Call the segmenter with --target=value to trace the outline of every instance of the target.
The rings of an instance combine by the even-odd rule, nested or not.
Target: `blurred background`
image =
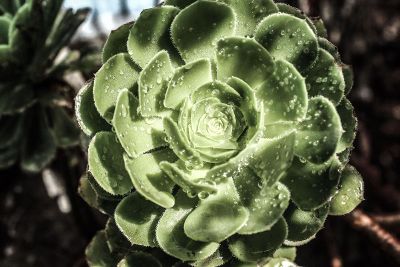
[[[395,238],[400,238],[400,47],[400,0],[292,0],[280,1],[299,7],[309,15],[322,17],[328,29],[329,39],[338,46],[343,62],[354,66],[355,84],[350,97],[359,120],[359,129],[351,162],[364,177],[366,189],[366,199],[360,207],[367,215],[380,223],[382,229]],[[103,228],[104,218],[85,204],[76,193],[80,176],[86,165],[84,153],[78,151],[74,169],[56,172],[50,167],[38,175],[27,175],[15,168],[0,173],[0,267],[29,266],[85,266],[84,250],[94,233],[99,229]],[[326,227],[318,234],[316,239],[298,250],[298,262],[301,266],[312,267],[330,266],[335,267],[346,266],[396,267],[396,251],[391,251],[384,247],[366,231],[355,229],[352,219],[330,217]],[[89,42],[96,46],[101,47],[108,33],[119,25],[137,18],[141,10],[156,5],[158,1],[147,0],[67,0],[64,7],[92,7],[91,16],[80,29],[74,39],[74,46]],[[68,152],[61,152],[54,165],[61,165]]]

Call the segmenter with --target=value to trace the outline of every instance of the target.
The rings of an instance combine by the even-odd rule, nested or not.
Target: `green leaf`
[[[228,5],[212,1],[198,1],[184,9],[176,16],[171,26],[171,35],[173,42],[184,60],[187,63],[204,58],[213,59],[215,55],[214,53],[216,42],[222,38],[234,35],[236,28],[236,19],[234,11]]]
[[[234,179],[235,185],[240,196],[240,199],[244,207],[246,207],[249,213],[249,217],[245,225],[240,229],[238,233],[244,235],[253,234],[269,230],[279,219],[283,214],[286,208],[288,207],[290,198],[290,193],[284,185],[278,182],[270,187],[263,184],[260,178],[255,175],[252,171],[245,167]]]
[[[239,196],[235,188],[233,181],[230,177],[219,183],[217,186],[218,191],[214,194],[206,194],[200,201],[200,203],[196,209],[190,213],[185,222],[184,227],[185,234],[194,240],[206,242],[221,242],[234,234],[240,230],[248,220],[249,214],[247,210],[241,205]]]
[[[21,165],[22,169],[29,172],[39,172],[55,157],[56,151],[56,145],[54,137],[48,125],[47,115],[43,107],[37,105],[30,109],[27,113],[26,121],[28,122],[27,128],[25,134],[25,139],[23,143]]]
[[[345,82],[345,84],[346,86],[344,91],[345,95],[348,95],[353,87],[354,83],[354,74],[353,69],[351,66],[347,65],[342,65],[342,69]]]
[[[163,6],[161,7],[157,7],[144,10],[139,17],[131,29],[128,41],[128,51],[132,58],[140,67],[144,68],[153,57],[161,50],[167,50],[175,65],[180,64],[182,60],[173,45],[170,36],[170,26],[173,20],[178,13],[180,9],[170,6]]]
[[[292,201],[299,207],[304,210],[313,210],[322,206],[330,200],[335,193],[340,179],[340,174],[343,168],[340,162],[335,158],[321,165],[316,165],[296,158],[285,176],[281,180],[289,189],[291,193]]]
[[[75,109],[77,120],[83,132],[88,136],[92,136],[97,132],[110,130],[110,126],[99,114],[96,108],[94,103],[93,88],[93,80],[81,88],[76,98],[76,105]]]
[[[133,90],[137,85],[137,80],[139,75],[139,71],[137,67],[133,62],[127,53],[122,53],[114,56],[105,63],[97,73],[94,82],[94,87],[93,89],[95,105],[101,116],[110,122],[113,116],[116,102],[120,91],[124,89]]]
[[[166,0],[165,3],[165,5],[170,5],[175,6],[181,9],[182,9],[188,6],[197,1],[198,0]]]
[[[275,251],[282,245],[288,234],[287,225],[284,219],[281,218],[270,230],[255,234],[251,235],[236,235],[232,237],[229,241],[229,248],[233,255],[242,261],[247,262],[256,262],[265,258],[272,256]]]
[[[277,60],[275,66],[274,72],[269,77],[258,89],[256,93],[257,99],[263,103],[264,107],[265,124],[270,124],[281,121],[301,121],[306,115],[308,103],[306,85],[304,79],[292,64],[284,60]]]
[[[336,63],[341,65],[341,59],[340,54],[337,47],[332,43],[328,40],[324,38],[319,37],[318,40],[318,41],[320,48],[324,50],[330,54],[334,59]]]
[[[118,29],[111,31],[110,35],[109,35],[107,40],[104,45],[102,53],[102,62],[104,63],[108,61],[111,57],[120,53],[126,53],[128,52],[127,47],[127,43],[130,31],[131,26],[132,27],[133,23],[128,23],[119,27]]]
[[[339,185],[338,191],[331,201],[331,204],[329,214],[338,216],[348,214],[358,206],[364,199],[364,185],[362,177],[354,167],[347,165],[343,171]]]
[[[53,107],[49,112],[52,124],[52,128],[53,132],[57,145],[64,148],[76,145],[79,143],[80,131],[75,122],[66,112],[63,108],[59,107]]]
[[[315,64],[307,71],[306,76],[306,80],[308,92],[310,97],[319,96],[323,96],[329,99],[336,105],[340,102],[344,95],[345,83],[341,67],[336,63],[334,58],[324,49],[320,48],[317,60]]]
[[[117,257],[111,253],[110,249],[107,245],[105,233],[104,231],[99,231],[95,236],[90,243],[86,249],[85,253],[87,262],[90,267],[115,267],[118,261]]]
[[[166,253],[183,261],[196,261],[205,259],[209,257],[218,249],[219,245],[218,243],[208,243],[195,241],[185,235],[184,228],[184,223],[187,217],[196,204],[196,200],[188,198],[181,190],[176,196],[176,201],[174,207],[165,211],[158,224],[156,231],[157,240],[160,246]]]
[[[0,44],[8,44],[9,34],[8,36],[9,29],[11,22],[10,18],[7,16],[4,15],[0,16]]]
[[[293,64],[300,73],[304,73],[315,61],[317,59],[318,51],[318,44],[316,36],[312,29],[306,21],[291,15],[280,13],[267,16],[259,25],[256,30],[255,39],[265,47],[269,51],[271,55],[277,59],[283,59],[288,61]]]
[[[34,102],[34,94],[32,89],[29,85],[23,84],[17,84],[5,83],[0,85],[0,114],[10,114],[23,111],[30,107]]]
[[[201,59],[176,69],[174,75],[169,83],[164,102],[164,105],[168,108],[174,109],[178,109],[180,104],[195,90],[203,85],[212,81],[213,79],[212,75],[211,62],[206,59]]]
[[[7,147],[13,146],[19,146],[15,143],[21,138],[21,136],[24,130],[25,115],[23,114],[16,114],[18,115],[10,116],[1,116],[0,119],[0,149],[3,149]]]
[[[276,258],[272,259],[265,265],[262,267],[299,267],[296,264],[287,259],[283,258]]]
[[[122,260],[118,263],[117,267],[136,267],[140,266],[153,267],[162,267],[162,264],[154,257],[151,254],[139,251],[134,251],[129,254]]]
[[[190,263],[190,266],[199,267],[215,267],[222,266],[228,262],[232,257],[226,246],[221,246],[216,252],[209,257],[203,260],[198,261]]]
[[[219,80],[224,81],[234,76],[241,79],[255,89],[264,81],[269,78],[274,68],[274,63],[270,53],[266,50],[258,43],[254,39],[239,37],[229,37],[218,41],[217,48],[217,75]]]
[[[170,208],[174,206],[174,196],[171,194],[174,184],[166,174],[161,170],[160,162],[173,162],[177,160],[175,154],[169,149],[162,150],[142,155],[134,159],[131,159],[124,155],[125,166],[131,178],[133,184],[138,193],[139,193],[144,197],[154,203],[165,208]]]
[[[91,140],[88,151],[88,157],[89,169],[98,184],[107,192],[114,195],[123,195],[129,192],[132,188],[132,184],[124,165],[123,156],[123,149],[119,143],[117,142],[115,134],[110,132],[98,132],[92,140]]]
[[[122,146],[128,155],[133,158],[137,157],[144,153],[157,148],[167,145],[165,139],[165,135],[163,131],[163,126],[162,119],[154,117],[152,118],[143,118],[138,112],[139,102],[135,96],[125,88],[120,93],[117,100],[116,108],[114,113],[114,117],[112,121],[116,134]]]
[[[311,240],[315,238],[315,236],[323,227],[325,221],[328,215],[329,205],[326,205],[314,211],[304,211],[300,209],[293,205],[291,205],[286,211],[284,216],[288,225],[288,235],[285,244],[291,246],[299,246],[307,243]]]
[[[167,51],[163,50],[156,55],[146,66],[141,73],[139,77],[139,94],[140,112],[142,116],[147,117],[153,116],[157,116],[161,117],[169,114],[171,110],[167,110],[164,106],[164,100],[169,81],[173,74],[174,70],[171,64],[170,58]]]
[[[317,18],[312,18],[312,21],[316,29],[317,33],[317,35],[323,38],[328,38],[328,32],[323,21],[320,17],[315,17]]]
[[[204,178],[209,169],[210,168],[194,169],[188,169],[183,161],[178,161],[174,163],[164,161],[160,163],[160,167],[170,178],[173,181],[186,193],[190,195],[198,194],[211,193],[215,193],[217,189],[214,183],[205,179]]]
[[[275,252],[273,255],[274,258],[287,259],[291,261],[295,261],[296,257],[297,251],[296,247],[284,246],[282,246],[282,247],[275,251]],[[272,267],[275,267],[273,264]]]
[[[252,36],[257,25],[263,18],[273,13],[279,12],[275,3],[271,0],[257,0],[253,1],[231,0],[218,0],[219,2],[223,2],[230,6],[234,11],[237,17],[237,34],[241,36]]]
[[[317,34],[317,30],[312,20],[301,10],[290,5],[283,3],[278,3],[276,4],[279,9],[279,12],[285,13],[306,21],[308,25],[312,29],[315,34]]]
[[[356,136],[357,124],[357,120],[354,114],[354,109],[351,103],[348,99],[344,97],[341,102],[336,108],[341,120],[341,123],[344,131],[337,147],[337,151],[335,152],[339,152],[339,153],[344,151],[348,148],[352,147],[354,141]]]
[[[104,229],[107,241],[107,244],[109,248],[112,253],[121,254],[123,254],[129,251],[132,245],[129,241],[119,229],[115,222],[114,218],[109,218]]]
[[[149,247],[153,247],[157,246],[155,239],[155,234],[157,222],[162,213],[162,208],[149,201],[146,200],[136,192],[135,192],[122,200],[118,205],[115,211],[115,216],[114,214],[115,221],[118,227],[128,240],[133,244]]]
[[[312,98],[309,102],[308,109],[306,117],[297,127],[295,150],[295,154],[306,159],[311,162],[318,164],[326,162],[335,152],[343,131],[339,115],[335,107],[327,98],[320,96]]]

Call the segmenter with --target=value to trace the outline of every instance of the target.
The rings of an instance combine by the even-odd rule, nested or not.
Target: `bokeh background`
[[[353,65],[355,74],[355,85],[350,97],[359,120],[359,129],[351,161],[364,177],[366,188],[366,199],[359,208],[371,217],[381,222],[383,229],[395,237],[400,238],[400,54],[400,0],[290,0],[285,2],[298,7],[313,16],[321,16],[325,22],[329,33],[329,39],[338,46],[344,62]],[[62,166],[57,170],[63,170],[63,162],[72,154],[75,168],[56,172],[49,168],[39,175],[29,175],[22,173],[16,168],[0,173],[0,267],[24,266],[55,267],[85,266],[84,251],[86,245],[97,230],[103,228],[104,218],[85,204],[76,193],[80,176],[85,167],[85,153],[78,151],[60,152],[58,160],[52,164]],[[349,218],[330,218],[326,226],[312,242],[298,250],[298,262],[301,266],[312,267],[358,267],[394,267],[399,265],[391,254],[365,232],[354,228]],[[143,9],[155,5],[158,1],[148,0],[66,0],[65,7],[92,7],[92,13],[88,20],[80,29],[72,45],[83,45],[89,42],[100,48],[110,30],[137,17]]]

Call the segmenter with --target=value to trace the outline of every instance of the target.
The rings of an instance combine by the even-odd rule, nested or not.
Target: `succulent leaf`
[[[111,32],[105,44],[104,45],[102,53],[102,59],[103,63],[107,62],[110,58],[118,54],[123,53],[128,53],[127,42],[132,24],[128,23],[121,26],[117,29]]]
[[[125,258],[118,263],[117,267],[134,267],[142,265],[142,266],[153,267],[162,267],[162,264],[155,258],[150,254],[145,252],[135,251],[126,256]]]
[[[99,231],[96,235],[92,240],[86,249],[85,253],[87,261],[90,266],[103,267],[109,267],[116,266],[118,260],[116,256],[112,254],[107,244],[105,233],[104,231]]]

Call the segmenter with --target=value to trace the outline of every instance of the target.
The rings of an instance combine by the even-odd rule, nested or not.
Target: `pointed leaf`
[[[91,140],[88,151],[88,157],[89,169],[98,184],[107,192],[114,195],[122,195],[128,193],[132,188],[132,184],[123,162],[123,149],[119,143],[117,142],[115,134],[110,132],[98,132],[92,140]]]
[[[134,159],[124,156],[125,166],[131,178],[133,184],[138,193],[139,193],[148,200],[156,204],[165,208],[170,208],[174,206],[174,198],[172,194],[171,195],[174,184],[166,174],[160,169],[160,162],[173,162],[177,160],[177,158],[173,152],[168,149],[161,150],[142,155]]]
[[[339,115],[336,110],[335,106],[327,99],[324,97],[321,96],[312,98],[309,102],[307,114],[305,120],[300,123],[297,128],[298,130],[296,134],[295,154],[308,160],[313,163],[319,164],[327,161],[335,152],[343,131]]]
[[[219,245],[218,243],[208,243],[195,241],[186,236],[184,230],[184,223],[188,215],[196,205],[196,200],[188,198],[181,190],[176,196],[176,202],[174,207],[165,211],[158,224],[156,231],[157,240],[160,246],[166,253],[183,261],[194,261],[206,259],[214,253],[218,249]]]
[[[144,68],[153,57],[161,50],[167,50],[172,59],[175,64],[178,64],[182,61],[172,43],[170,37],[170,26],[173,20],[180,10],[172,6],[163,6],[161,7],[157,7],[144,10],[139,17],[131,29],[128,41],[128,51],[132,58],[140,67]]]
[[[156,55],[146,66],[141,73],[139,77],[139,93],[140,111],[141,115],[145,117],[156,116],[160,117],[169,114],[168,110],[164,107],[164,100],[169,81],[173,74],[174,70],[171,63],[168,53],[164,50]]]
[[[212,1],[198,1],[184,9],[176,16],[171,26],[171,36],[174,43],[186,63],[205,58],[213,59],[215,55],[214,52],[216,43],[219,39],[234,35],[236,28],[236,19],[234,11],[230,7],[225,4]]]
[[[255,39],[263,45],[268,50],[271,55],[277,59],[283,59],[293,64],[300,73],[304,73],[316,60],[318,53],[318,45],[316,36],[309,24],[305,20],[283,13],[278,13],[267,16],[259,25],[256,30]]]
[[[256,262],[265,258],[272,256],[275,251],[282,245],[287,236],[287,225],[284,219],[281,218],[269,231],[265,231],[257,234],[249,235],[236,235],[229,240],[229,248],[232,253],[236,257],[240,260],[246,262]]]
[[[109,59],[96,74],[93,91],[95,104],[96,107],[101,116],[110,122],[113,116],[116,102],[119,92],[124,89],[133,90],[137,84],[137,80],[139,75],[139,71],[137,67],[133,62],[127,53],[122,53],[114,56]]]
[[[299,209],[295,206],[291,205],[286,212],[284,216],[288,225],[288,236],[285,242],[286,245],[293,246],[299,246],[309,242],[310,240],[314,239],[316,234],[322,229],[325,221],[328,215],[329,205],[326,205],[314,211],[304,211]]]
[[[130,31],[130,27],[131,28],[133,24],[132,23],[128,23],[121,26],[117,29],[112,31],[111,32],[105,44],[104,45],[102,53],[102,62],[104,63],[108,61],[111,57],[120,53],[127,53],[127,43]]]
[[[112,122],[119,141],[126,152],[130,157],[134,158],[144,153],[157,148],[167,145],[163,128],[162,119],[154,117],[155,118],[143,118],[138,112],[139,102],[135,96],[125,88],[120,93],[118,97],[113,119]]]
[[[274,64],[270,53],[253,39],[240,37],[231,37],[229,38],[221,39],[217,45],[217,75],[219,80],[224,81],[234,76],[241,79],[255,89],[270,76],[274,68]]]
[[[162,213],[162,208],[149,201],[146,200],[136,192],[135,192],[122,200],[118,205],[115,211],[115,216],[114,214],[115,221],[118,227],[130,242],[137,245],[154,247],[157,245],[155,239],[155,231],[158,220]]]
[[[329,210],[330,215],[344,215],[349,213],[357,207],[364,199],[364,185],[362,177],[354,167],[347,165],[343,171],[339,185],[338,191],[331,201],[330,212]]]
[[[164,102],[164,105],[168,108],[174,109],[178,109],[179,106],[184,100],[187,97],[195,90],[205,84],[213,80],[212,76],[211,61],[204,59],[187,64],[175,70],[175,72],[170,82],[169,83]]]

